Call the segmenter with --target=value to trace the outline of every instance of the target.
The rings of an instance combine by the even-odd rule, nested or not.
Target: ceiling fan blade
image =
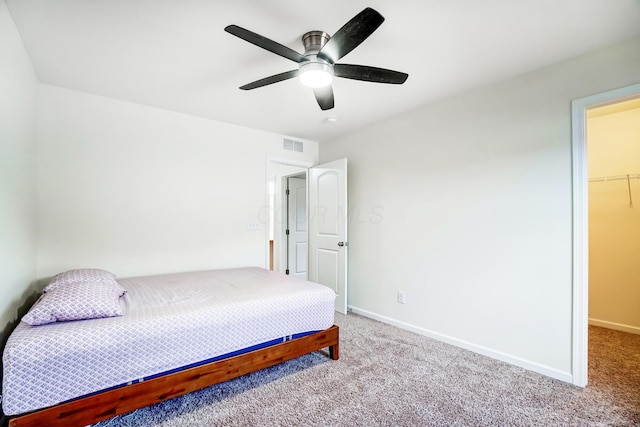
[[[314,94],[319,105],[322,110],[328,110],[334,108],[334,96],[332,86],[328,84],[328,86],[320,88],[314,88]]]
[[[249,90],[261,87],[282,81],[296,77],[299,73],[299,70],[293,70],[264,78],[242,86],[241,85],[240,89],[245,90]]]
[[[320,51],[317,56],[332,63],[336,62],[350,52],[372,34],[384,21],[384,17],[372,8],[366,8],[348,22],[333,35]]]
[[[299,53],[285,46],[267,38],[236,25],[230,25],[225,28],[225,31],[240,38],[266,50],[291,60],[297,63],[309,60]]]
[[[408,79],[408,74],[392,70],[368,66],[344,64],[335,64],[333,70],[335,76],[345,78],[372,82],[394,84],[402,84]]]

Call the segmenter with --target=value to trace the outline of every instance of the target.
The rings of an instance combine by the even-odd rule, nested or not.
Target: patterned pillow
[[[120,292],[108,283],[96,283],[91,286],[60,286],[43,294],[26,315],[21,319],[26,323],[34,326],[61,321],[88,319],[120,316],[124,315],[119,303]]]
[[[112,273],[104,270],[96,269],[77,269],[75,270],[70,270],[59,274],[54,277],[48,285],[44,288],[43,292],[46,293],[61,286],[72,285],[89,286],[98,283],[105,284],[109,284],[119,291],[121,296],[127,291],[119,285],[115,278],[116,276]]]

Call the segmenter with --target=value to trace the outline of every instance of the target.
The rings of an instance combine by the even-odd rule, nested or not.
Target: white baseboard
[[[561,371],[556,369],[485,347],[422,328],[365,310],[353,306],[349,306],[352,312],[378,321],[440,341],[486,356],[553,378],[569,383],[573,382],[572,373]]]
[[[602,327],[640,335],[640,327],[611,322],[598,319],[589,318],[589,323],[590,325]]]

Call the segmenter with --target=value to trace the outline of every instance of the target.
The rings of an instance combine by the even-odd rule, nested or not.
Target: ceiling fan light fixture
[[[298,69],[291,70],[260,79],[240,87],[241,90],[250,90],[291,79],[298,76],[302,84],[313,89],[313,94],[322,111],[334,109],[334,93],[331,84],[334,77],[378,83],[395,84],[402,84],[408,79],[408,74],[388,69],[361,65],[343,64],[338,62],[362,43],[384,22],[384,16],[368,6],[350,20],[331,36],[325,32],[316,30],[303,33],[302,40],[305,49],[303,54],[265,37],[236,25],[227,25],[225,31],[241,39],[298,64]]]
[[[299,79],[303,85],[312,88],[318,88],[325,87],[331,84],[333,79],[333,70],[331,66],[327,64],[319,62],[309,62],[300,65],[299,72],[300,70]]]

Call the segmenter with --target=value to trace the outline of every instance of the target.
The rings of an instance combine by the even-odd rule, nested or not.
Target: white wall
[[[318,144],[306,141],[304,154],[282,150],[282,136],[205,119],[41,84],[39,105],[38,178],[38,277],[46,277],[67,269],[83,267],[105,268],[121,277],[127,276],[252,265],[266,266],[265,252],[267,228],[265,222],[267,156],[297,160],[317,161]],[[260,230],[249,230],[249,222],[259,222]]]
[[[640,180],[634,179],[628,184],[626,180],[598,181],[589,183],[589,323],[596,325],[640,334],[640,233]],[[587,131],[588,164],[589,178],[635,174],[640,174],[640,107],[635,109],[591,117],[597,110],[589,112]],[[629,202],[629,186],[631,190],[632,207]]]
[[[0,0],[0,329],[17,318],[17,310],[25,301],[26,296],[33,292],[32,283],[36,277],[36,207],[35,160],[38,80],[28,55],[4,1]]]
[[[343,157],[349,158],[350,211],[358,211],[350,223],[349,305],[358,312],[571,382],[572,253],[571,160],[570,100],[639,82],[640,76],[640,37],[624,43],[444,101],[369,127],[321,145],[321,162]],[[406,291],[406,305],[396,303],[396,293]]]

